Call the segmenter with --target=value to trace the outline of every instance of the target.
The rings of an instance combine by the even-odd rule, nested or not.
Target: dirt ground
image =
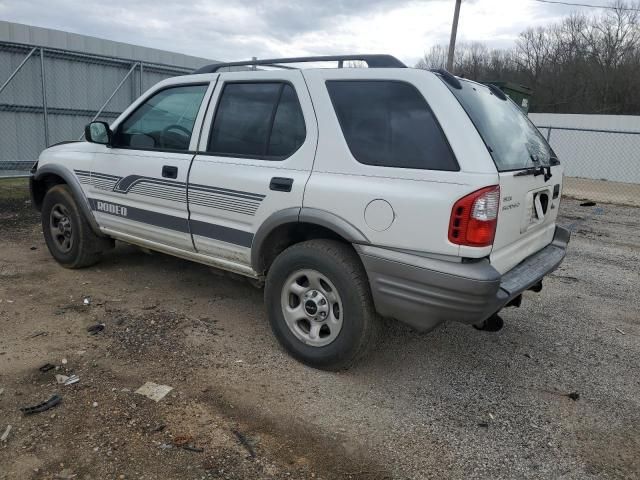
[[[505,328],[497,333],[479,332],[460,324],[447,324],[428,334],[417,334],[393,322],[385,326],[383,342],[366,362],[344,373],[321,372],[302,366],[280,350],[265,319],[261,292],[249,284],[202,266],[159,254],[148,255],[131,246],[119,245],[93,268],[71,271],[58,266],[45,248],[36,213],[31,210],[21,185],[4,188],[0,186],[0,436],[11,425],[7,439],[0,443],[0,479],[301,479],[542,478],[587,479],[640,478],[640,297],[637,292],[640,268],[640,209],[607,205],[583,207],[571,199],[564,202],[561,222],[574,232],[565,264],[547,280],[541,294],[526,292],[522,307],[504,310]],[[148,380],[174,388],[158,403],[134,392]],[[63,402],[46,412],[25,416],[18,407],[39,404],[57,392]],[[56,384],[55,374],[77,374],[81,381],[70,386]],[[104,322],[104,331],[91,336],[86,327]],[[57,368],[42,374],[38,368],[49,362]]]

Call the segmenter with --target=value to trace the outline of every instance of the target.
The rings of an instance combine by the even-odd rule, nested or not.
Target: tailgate
[[[490,258],[492,266],[501,273],[507,272],[526,258],[548,245],[553,240],[562,187],[562,167],[558,165],[551,167],[552,176],[546,182],[543,175],[522,175],[522,171],[500,172],[499,177],[501,200],[494,243]]]
[[[552,148],[525,114],[507,95],[494,85],[485,86],[468,80],[448,78],[445,82],[470,118],[489,151],[499,176],[500,200],[495,236],[490,256],[491,265],[501,273],[505,273],[528,257],[547,246],[553,239],[560,200],[563,170]]]

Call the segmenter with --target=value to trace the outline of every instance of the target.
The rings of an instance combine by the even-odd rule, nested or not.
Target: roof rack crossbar
[[[194,71],[193,74],[210,73],[214,73],[223,68],[245,66],[256,66],[260,65],[281,68],[293,68],[281,64],[294,63],[323,62],[335,61],[339,62],[340,69],[346,61],[363,61],[367,64],[369,68],[406,68],[406,65],[396,58],[390,55],[378,54],[363,54],[361,55],[345,55],[319,56],[299,57],[252,60],[211,64],[202,67]]]

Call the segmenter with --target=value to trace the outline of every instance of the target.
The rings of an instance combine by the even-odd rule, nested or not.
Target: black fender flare
[[[76,176],[69,169],[57,164],[47,164],[42,166],[39,166],[31,178],[30,187],[33,195],[33,187],[32,182],[36,182],[41,181],[47,174],[55,175],[63,179],[72,191],[72,194],[82,212],[95,234],[101,237],[106,236],[101,232],[92,210],[89,202]]]
[[[329,229],[349,242],[353,244],[370,244],[369,240],[363,232],[346,220],[334,213],[319,209],[307,207],[293,207],[278,211],[270,215],[261,225],[254,236],[251,248],[251,264],[253,269],[260,274],[263,269],[261,266],[261,255],[264,242],[275,229],[285,224],[306,223],[317,225]]]

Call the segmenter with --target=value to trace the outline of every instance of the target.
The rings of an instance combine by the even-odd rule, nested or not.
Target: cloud
[[[420,56],[434,44],[448,42],[454,2],[449,0],[201,0],[194,2],[180,2],[165,0],[59,0],[54,3],[49,0],[0,0],[0,17],[6,20],[57,29],[219,60],[245,59],[255,56],[263,58],[292,55],[352,53],[392,53],[409,64],[414,64]],[[529,0],[465,0],[462,6],[458,38],[462,41],[483,41],[492,46],[504,47],[512,45],[519,32],[531,26],[545,25],[558,20],[573,9],[556,5],[547,5]]]

